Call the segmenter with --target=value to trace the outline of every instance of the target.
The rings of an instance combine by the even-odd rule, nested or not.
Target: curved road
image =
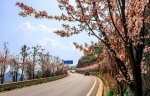
[[[95,96],[98,88],[98,83],[99,83],[97,79],[95,77],[91,76],[85,76],[81,74],[73,73],[69,73],[71,74],[67,77],[59,80],[46,83],[32,86],[23,88],[21,89],[17,89],[7,92],[0,93],[0,96]]]

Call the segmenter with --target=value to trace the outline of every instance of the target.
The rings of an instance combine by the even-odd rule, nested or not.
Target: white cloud
[[[21,23],[20,28],[21,28],[25,30],[31,30],[35,31],[33,30],[38,31],[44,31],[53,32],[53,31],[58,29],[54,28],[49,28],[41,24],[40,24],[36,26],[31,25],[30,22],[26,22],[22,24]]]
[[[61,48],[66,49],[70,49],[70,47],[66,45],[61,45]]]
[[[60,46],[60,42],[57,41],[53,39],[49,38],[44,38],[38,42],[40,43],[38,44],[45,46],[47,46],[49,44],[53,46],[54,47]]]
[[[43,46],[47,46],[50,45],[54,47],[58,47],[62,49],[73,50],[79,50],[77,49],[76,49],[72,43],[72,42],[68,45],[64,45],[62,44],[58,41],[54,39],[48,38],[44,38],[37,43]]]
[[[29,23],[31,22],[26,22],[21,25],[19,26],[23,29],[34,30],[36,28]]]

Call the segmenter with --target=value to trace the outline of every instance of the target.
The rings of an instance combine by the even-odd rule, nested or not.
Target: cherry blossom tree
[[[55,70],[57,67],[55,60],[56,62],[56,56],[50,56],[50,66],[52,70],[52,76],[54,76],[55,72]]]
[[[86,70],[89,70],[91,72],[100,72],[100,73],[102,77],[102,78],[107,79],[107,82],[109,82],[108,87],[112,89],[110,90],[112,90],[117,93],[120,93],[121,95],[122,96],[125,90],[126,90],[126,86],[125,85],[127,84],[124,84],[124,80],[123,77],[122,79],[123,75],[119,73],[116,62],[114,61],[105,48],[104,48],[102,53],[94,54],[95,57],[98,57],[95,63],[94,61],[94,64],[89,64],[91,65],[87,66],[80,68],[80,67],[75,69],[78,70],[76,71],[82,72]],[[85,48],[83,49],[87,51],[86,52],[86,54],[90,54],[91,52],[91,50],[86,50]],[[74,45],[78,48],[80,48],[79,45]],[[115,84],[115,86],[111,87],[112,86],[112,82],[114,86]],[[94,45],[98,46],[100,45],[95,44]],[[92,53],[94,53],[93,50]],[[101,47],[102,45],[100,44]],[[117,85],[117,88],[116,86]]]
[[[41,51],[39,55],[40,57],[40,61],[41,63],[40,64],[42,73],[42,77],[47,77],[51,76],[51,72],[50,61],[50,55],[48,51],[46,54],[43,53],[44,49],[40,49],[42,50],[42,53]]]
[[[13,82],[17,82],[18,81],[18,77],[19,73],[18,72],[21,66],[20,67],[19,59],[19,55],[13,55],[15,54],[11,55],[9,58],[11,59],[9,60],[10,66],[10,70],[9,70],[11,77],[12,75],[12,80]]]
[[[43,72],[38,71],[37,75],[36,73],[36,78],[41,78],[43,74],[46,75],[42,77],[50,77],[52,72],[52,70],[56,72],[56,69],[63,71],[60,73],[67,73],[68,67],[63,66],[60,58],[55,56],[51,56],[48,51],[45,55],[44,51],[43,53],[44,49],[41,49],[41,46],[32,47],[33,49],[33,53],[28,51],[30,48],[25,45],[22,46],[21,49],[20,55],[15,55],[14,53],[11,55],[7,46],[9,46],[6,44],[10,44],[8,42],[4,42],[4,51],[2,52],[0,52],[0,82],[1,84],[5,83],[5,76],[6,70],[9,66],[10,67],[9,71],[10,75],[12,78],[12,82],[17,82],[18,80],[18,75],[22,74],[21,75],[19,79],[21,81],[26,80],[25,75],[27,75],[27,79],[32,79],[34,75],[33,75],[35,70],[37,71],[37,69],[35,68],[40,67],[35,65],[39,64],[41,68],[39,69],[43,71]],[[21,73],[19,73],[19,69],[21,69]],[[43,52],[39,52],[40,48],[42,51]],[[61,74],[56,74],[59,75]]]
[[[17,2],[16,5],[23,9],[24,11],[19,13],[19,15],[25,17],[25,16],[34,14],[34,17],[38,19],[39,18],[55,19],[60,21],[60,20],[72,22],[79,22],[79,25],[70,27],[69,24],[62,24],[62,26],[66,29],[64,30],[57,30],[53,32],[63,37],[68,37],[79,33],[83,31],[88,33],[89,36],[94,36],[100,40],[104,45],[104,46],[108,51],[111,57],[115,60],[118,67],[117,67],[119,71],[123,76],[123,77],[133,96],[142,96],[142,86],[141,73],[146,73],[146,69],[142,66],[144,66],[144,55],[150,48],[145,46],[144,43],[145,39],[150,37],[148,36],[150,35],[145,34],[145,24],[150,22],[150,16],[144,17],[145,11],[148,8],[147,5],[150,2],[147,0],[75,0],[76,2],[76,6],[69,4],[69,0],[57,0],[59,4],[60,5],[58,5],[61,10],[66,10],[66,14],[63,13],[59,16],[54,16],[50,15],[45,11],[39,11],[39,12],[33,8],[26,5],[22,3]],[[82,47],[84,46],[79,46],[81,50],[85,52],[88,51]]]
[[[0,69],[1,67],[0,72],[1,70],[0,74],[1,84],[3,84],[5,80],[4,81],[5,74],[5,70],[6,72],[7,67],[9,64],[8,60],[9,62],[9,49],[7,48],[7,44],[10,44],[8,42],[4,42],[3,46],[4,44],[4,53],[0,54]]]
[[[43,74],[45,70],[44,63],[45,58],[44,60],[45,54],[43,53],[45,49],[41,49],[41,52],[39,52],[39,59],[40,57],[39,62],[40,67],[41,65],[41,70],[42,74]]]
[[[32,66],[34,66],[34,64],[31,58],[33,58],[30,56],[32,55],[28,53],[28,57],[26,59],[24,64],[25,66],[25,71],[24,69],[25,73],[26,71],[27,79],[29,79],[29,80],[33,78],[33,76],[32,69],[33,71]]]

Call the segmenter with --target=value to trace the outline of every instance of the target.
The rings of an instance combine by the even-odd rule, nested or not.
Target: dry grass
[[[110,77],[110,74],[106,73],[107,74],[103,74],[102,76],[107,82],[107,84],[109,88],[110,89],[115,92],[116,92],[117,86],[116,88],[117,84],[117,83],[115,79],[115,77],[114,79],[111,75]]]

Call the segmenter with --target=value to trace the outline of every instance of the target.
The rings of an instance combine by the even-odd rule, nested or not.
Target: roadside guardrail
[[[11,89],[19,88],[27,86],[34,85],[42,83],[44,83],[56,80],[63,78],[69,75],[67,74],[63,74],[65,75],[61,75],[52,77],[45,78],[35,79],[23,81],[15,82],[10,83],[0,84],[0,92],[8,90],[13,90]]]

